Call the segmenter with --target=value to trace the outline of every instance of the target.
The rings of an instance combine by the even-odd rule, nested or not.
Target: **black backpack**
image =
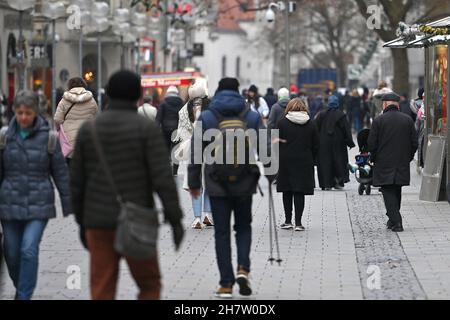
[[[222,185],[226,191],[233,190],[234,186],[238,184],[245,178],[260,171],[253,160],[252,148],[250,139],[245,133],[247,126],[246,116],[251,109],[247,106],[238,116],[225,117],[216,110],[209,109],[215,116],[218,121],[218,128],[221,134],[214,139],[221,139],[214,151],[214,156],[221,155],[215,159],[221,159],[221,163],[212,163],[211,178]],[[246,140],[238,142],[238,138],[242,136]],[[229,159],[233,154],[233,158],[227,162],[227,154]]]

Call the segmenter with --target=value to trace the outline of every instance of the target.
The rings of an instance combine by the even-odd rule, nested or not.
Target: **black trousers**
[[[295,225],[300,226],[305,203],[305,195],[301,193],[293,192],[283,192],[283,201],[285,216],[285,223],[291,223],[292,219],[293,200],[294,200],[295,210]]]
[[[383,195],[385,206],[387,211],[387,215],[392,223],[402,223],[402,218],[400,213],[401,203],[401,186],[395,185],[387,185],[381,187],[381,191]]]

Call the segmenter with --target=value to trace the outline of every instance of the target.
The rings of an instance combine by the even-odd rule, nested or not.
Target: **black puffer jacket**
[[[96,118],[95,123],[101,145],[119,192],[124,199],[143,206],[154,207],[153,192],[157,192],[164,208],[165,219],[173,225],[179,223],[182,217],[177,191],[168,160],[169,155],[160,131],[154,123],[139,115],[136,107],[131,103],[111,101],[109,109]],[[91,135],[90,121],[82,125],[78,134],[74,155],[71,165],[71,180],[72,198],[77,221],[86,228],[101,229],[115,229],[119,210],[119,206],[96,152]]]
[[[163,103],[159,106],[156,118],[157,123],[159,123],[163,131],[173,131],[178,128],[179,112],[184,104],[182,99],[178,96],[169,96],[164,99]]]

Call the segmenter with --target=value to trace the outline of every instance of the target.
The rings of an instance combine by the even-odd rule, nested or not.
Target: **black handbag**
[[[105,158],[101,144],[100,144],[94,121],[91,121],[91,132],[95,148],[101,164],[103,167],[110,184],[115,194],[120,207],[120,213],[118,219],[115,237],[114,248],[120,255],[142,260],[153,258],[156,254],[159,223],[157,209],[146,207],[124,200],[119,193],[114,181],[109,167]]]

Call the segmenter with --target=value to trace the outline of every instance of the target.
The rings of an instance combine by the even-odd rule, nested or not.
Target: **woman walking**
[[[344,113],[338,109],[338,98],[335,96],[330,96],[328,103],[328,109],[321,112],[317,117],[315,121],[320,135],[320,144],[318,160],[318,170],[319,184],[322,190],[331,190],[331,188],[340,189],[344,188],[344,183],[349,182],[349,173],[347,169],[348,157],[347,146],[351,148],[355,146],[351,133],[349,124]]]
[[[207,85],[205,80],[197,79],[195,83],[189,87],[188,92],[189,100],[179,112],[179,118],[177,134],[173,141],[175,143],[179,143],[176,145],[174,155],[179,162],[181,159],[180,168],[180,173],[183,172],[183,188],[188,191],[188,174],[187,170],[190,154],[191,139],[196,121],[202,111],[206,110],[210,102],[209,98],[207,96]],[[210,203],[208,195],[206,194],[202,197],[192,198],[192,202],[194,217],[191,227],[194,229],[203,229],[203,224],[206,226],[213,226]],[[205,214],[202,225],[202,211],[206,213]]]
[[[68,164],[70,164],[70,161],[73,155],[73,150],[75,146],[76,137],[79,130],[84,121],[92,119],[98,114],[99,110],[91,92],[86,90],[87,85],[83,79],[78,77],[68,80],[68,90],[64,93],[62,98],[57,107],[54,117],[55,124],[60,131],[59,136],[64,155]],[[63,134],[65,138],[61,138]],[[62,141],[63,139],[67,141]]]
[[[27,90],[18,92],[14,100],[15,115],[11,121],[7,130],[2,136],[0,163],[0,219],[4,235],[4,253],[9,275],[16,289],[16,299],[25,300],[31,299],[37,282],[39,245],[45,228],[49,219],[56,217],[54,189],[51,178],[55,183],[60,195],[64,217],[71,213],[69,185],[69,173],[59,145],[55,139],[51,139],[48,124],[43,117],[39,116],[38,96],[32,92]]]
[[[301,231],[305,230],[301,220],[303,214],[305,202],[305,195],[313,195],[315,186],[314,171],[314,161],[319,149],[319,135],[317,129],[314,124],[310,119],[308,108],[300,98],[295,98],[288,103],[285,111],[286,116],[278,122],[280,149],[280,158],[279,171],[277,181],[277,191],[283,193],[283,202],[285,214],[285,221],[281,226],[282,229],[293,229],[292,218],[293,201],[295,206],[295,231]]]

